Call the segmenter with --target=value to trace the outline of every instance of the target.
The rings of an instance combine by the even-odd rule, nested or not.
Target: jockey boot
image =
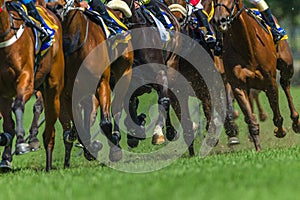
[[[47,48],[51,45],[52,41],[53,36],[54,38],[55,31],[49,27],[48,26],[40,15],[35,6],[34,2],[32,1],[30,2],[25,4],[25,5],[28,10],[28,14],[41,23],[41,26],[39,30],[41,32],[41,36],[40,38],[43,44],[42,45],[41,49],[43,50]]]
[[[207,16],[203,11],[203,9],[200,9],[194,12],[194,13],[198,21],[198,24],[201,26],[200,22],[206,28],[206,32],[204,36],[205,41],[207,44],[211,49],[214,48],[216,42],[216,38],[215,37],[208,21],[208,17]]]
[[[160,9],[158,4],[154,1],[156,0],[151,0],[146,4],[145,2],[145,5],[155,16],[163,25],[166,29],[169,29],[169,26],[165,18]]]
[[[106,9],[106,7],[103,3],[102,1],[98,0],[93,0],[88,3],[91,8],[95,11],[99,13],[99,14],[105,22],[106,24],[107,25],[113,29],[112,31],[112,35],[114,35],[116,34],[116,30],[119,30],[121,28],[111,17]]]
[[[272,16],[272,14],[270,8],[265,9],[267,10],[261,11],[263,17],[266,22],[271,28],[271,32],[273,36],[273,39],[275,44],[283,38],[286,34],[285,30],[282,28],[278,28],[277,29],[276,24]]]

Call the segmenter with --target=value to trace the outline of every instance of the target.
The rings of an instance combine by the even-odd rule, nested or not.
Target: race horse
[[[290,79],[293,74],[293,70],[292,65],[276,65],[279,59],[277,55],[276,49],[270,32],[261,25],[253,15],[251,10],[247,9],[243,4],[242,0],[214,0],[215,9],[214,18],[218,31],[223,31],[223,59],[225,72],[229,82],[231,84],[234,95],[245,117],[245,121],[248,125],[249,133],[252,138],[257,151],[261,151],[261,146],[259,140],[259,125],[249,103],[249,93],[251,88],[261,90],[265,92],[268,98],[273,114],[273,121],[276,128],[274,132],[276,137],[281,138],[286,135],[286,131],[283,126],[283,119],[280,113],[278,98],[278,87],[276,81],[276,69],[278,68],[281,72],[280,83],[287,97],[290,109],[293,129],[296,133],[300,133],[300,126],[299,115],[294,106],[290,91]]]
[[[137,110],[139,102],[138,97],[145,93],[150,93],[152,89],[156,90],[158,95],[159,115],[152,138],[152,144],[161,144],[165,142],[164,134],[161,129],[165,128],[166,132],[166,136],[169,141],[175,140],[178,134],[171,122],[169,110],[170,106],[169,88],[175,80],[176,78],[175,72],[178,67],[179,57],[171,51],[175,48],[180,48],[180,38],[175,34],[170,40],[166,42],[168,46],[163,50],[163,44],[157,23],[154,23],[155,19],[153,19],[143,5],[138,5],[137,1],[133,0],[123,0],[127,3],[132,13],[132,17],[125,24],[132,30],[132,41],[134,49],[134,63],[131,88],[133,88],[131,92],[130,88],[128,97],[125,101],[129,102],[129,108],[124,107],[127,114],[124,124],[126,125],[128,131],[127,138],[127,142],[130,147],[136,147],[140,141],[146,138],[144,123],[145,116],[142,114],[138,115]],[[175,31],[180,31],[180,27],[176,19],[172,14],[167,7],[162,4],[157,2],[162,10],[164,11],[173,25]],[[147,68],[146,70],[140,70],[138,67],[146,64]],[[166,66],[163,68],[157,67],[157,66]],[[138,84],[138,88],[133,87]],[[153,81],[153,76],[155,80]]]
[[[86,99],[91,99],[94,94],[96,98],[96,104],[99,104],[101,113],[100,126],[104,135],[108,138],[110,147],[109,159],[113,161],[117,161],[121,159],[122,155],[121,148],[119,144],[121,137],[118,127],[122,105],[114,103],[115,99],[123,99],[131,78],[131,71],[133,60],[133,54],[130,41],[118,45],[113,49],[111,44],[106,41],[107,37],[103,29],[88,17],[78,1],[67,1],[60,4],[53,4],[54,10],[60,17],[62,21],[64,50],[65,54],[66,71],[65,76],[65,84],[62,97],[62,106],[60,119],[64,132],[65,156],[64,166],[69,168],[71,151],[74,141],[78,138],[80,142],[84,145],[84,156],[89,160],[95,160],[102,144],[95,141],[91,141],[89,117],[92,111],[92,101],[86,103]],[[111,102],[111,89],[110,85],[111,73],[116,81],[123,79],[123,91],[118,91],[115,95],[116,98]],[[85,113],[90,113],[83,118],[84,123],[80,125],[81,115],[81,107],[85,109]],[[84,71],[84,79],[80,79],[77,75]],[[86,96],[82,97],[79,93],[73,90],[83,91]],[[111,115],[114,120],[114,131],[112,128]],[[113,117],[111,114],[111,103],[113,106]],[[89,85],[89,80],[94,80]],[[91,59],[86,58],[92,55]]]
[[[221,75],[226,86],[227,82],[224,73],[222,61],[219,57],[213,56],[210,48],[206,45],[203,34],[195,21],[194,22],[195,17],[193,18],[189,9],[190,9],[187,5],[186,1],[178,0],[164,0],[181,25],[182,33],[187,34],[197,42],[207,51],[207,55],[211,57],[212,61],[214,59],[215,64],[216,68]],[[206,125],[206,129],[208,132],[212,116],[212,112],[210,96],[209,91],[201,74],[199,74],[189,62],[183,59],[180,60],[179,70],[191,83],[196,95],[198,99],[202,101],[202,105],[205,116],[207,121]],[[227,112],[226,117],[224,123],[226,133],[229,137],[229,142],[233,143],[233,138],[237,138],[236,137],[238,133],[238,129],[236,125],[233,120],[231,111],[233,111],[232,105],[230,97],[229,92],[225,93],[228,95],[227,100]],[[194,155],[193,142],[188,142],[191,143],[189,150],[190,155]],[[187,139],[189,137],[191,138],[185,140],[192,141],[193,139],[193,134],[189,133],[191,134],[186,134]],[[212,66],[204,66],[206,69]],[[190,130],[186,132],[191,132]]]
[[[1,9],[0,16],[1,25],[0,32],[1,43],[0,54],[2,61],[0,65],[0,110],[3,116],[3,128],[4,134],[1,134],[0,141],[1,145],[5,146],[0,167],[5,170],[11,169],[12,155],[12,139],[17,135],[16,144],[16,154],[22,154],[30,151],[30,147],[25,141],[24,136],[25,132],[23,126],[23,117],[25,104],[32,95],[35,89],[40,90],[42,93],[45,105],[45,129],[43,135],[43,140],[46,151],[46,172],[52,168],[52,152],[54,147],[55,131],[54,125],[58,118],[60,109],[60,96],[64,83],[64,62],[61,26],[59,21],[53,13],[42,7],[39,7],[44,16],[48,18],[51,23],[57,26],[52,45],[48,51],[41,59],[39,63],[35,63],[36,58],[35,51],[36,37],[33,29],[26,25],[22,17],[15,11],[8,11],[8,2],[1,0],[0,5]],[[15,114],[16,122],[12,120],[12,110]]]

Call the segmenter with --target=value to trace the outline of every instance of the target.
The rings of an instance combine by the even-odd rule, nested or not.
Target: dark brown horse
[[[127,113],[127,117],[125,120],[125,124],[128,130],[127,142],[129,146],[134,147],[138,145],[139,140],[146,138],[144,126],[144,119],[142,114],[138,116],[137,112],[138,102],[138,96],[148,92],[153,88],[157,91],[158,96],[159,111],[160,115],[156,123],[156,127],[153,134],[152,141],[153,144],[161,144],[165,141],[162,129],[166,127],[166,135],[168,140],[173,140],[178,135],[171,123],[169,112],[170,101],[168,91],[170,86],[174,80],[174,70],[170,69],[177,69],[178,65],[179,57],[170,51],[169,50],[173,48],[178,48],[180,41],[176,36],[171,38],[170,46],[166,48],[165,55],[162,49],[163,44],[156,24],[151,22],[145,15],[143,6],[137,8],[134,0],[124,0],[130,8],[132,16],[129,20],[128,25],[130,29],[140,31],[133,31],[132,40],[133,46],[135,50],[134,53],[135,58],[134,62],[137,67],[144,64],[148,66],[147,70],[141,71],[137,68],[134,68],[133,73],[133,89],[135,84],[141,86],[130,92],[132,92],[126,101],[129,101],[129,109],[125,107]],[[179,31],[180,27],[177,21],[168,9],[164,5],[160,4],[160,6],[166,13],[172,22],[175,31]],[[156,70],[159,64],[166,66],[164,69]],[[162,123],[165,118],[166,124]],[[147,82],[152,79],[151,83]]]
[[[64,82],[64,61],[62,43],[62,34],[59,20],[48,10],[41,8],[46,15],[58,28],[55,33],[53,45],[50,47],[49,52],[44,55],[35,74],[35,66],[35,36],[32,29],[24,25],[24,22],[16,12],[8,12],[6,3],[2,0],[0,1],[1,11],[0,16],[1,26],[0,30],[1,43],[0,56],[3,62],[0,65],[0,110],[3,116],[3,129],[5,133],[1,135],[1,145],[6,147],[2,156],[1,167],[7,169],[11,168],[12,154],[12,138],[17,135],[16,145],[17,145],[16,154],[26,153],[29,149],[29,145],[25,143],[23,123],[24,105],[34,92],[34,88],[38,88],[42,92],[45,105],[45,114],[46,126],[43,134],[44,144],[46,151],[46,170],[49,171],[52,167],[52,153],[54,146],[55,130],[54,125],[59,115],[60,105],[60,94],[62,90]],[[12,110],[15,114],[16,118],[16,130],[15,124],[12,118]],[[16,35],[14,29],[18,30]]]
[[[282,67],[278,67],[277,62],[278,58],[275,46],[270,33],[264,30],[262,26],[258,23],[254,17],[248,14],[249,10],[244,7],[242,0],[231,0],[227,1],[221,0],[215,0],[215,10],[214,19],[219,31],[224,32],[224,41],[223,58],[226,76],[232,87],[234,95],[239,105],[245,116],[245,121],[248,125],[249,131],[255,145],[256,150],[260,152],[261,148],[259,141],[259,125],[251,109],[248,96],[251,88],[253,88],[265,91],[274,114],[273,121],[276,127],[275,131],[275,136],[280,138],[285,136],[286,132],[283,126],[283,119],[280,113],[278,99],[278,89],[276,81],[276,66],[281,72],[281,77],[280,82],[286,94],[288,100],[291,113],[291,118],[293,122],[293,129],[296,133],[300,131],[299,113],[295,110],[290,92],[290,79],[293,73],[292,65]]]
[[[101,118],[100,125],[103,132],[109,140],[110,148],[110,160],[115,161],[121,159],[121,150],[119,145],[120,137],[120,133],[118,129],[118,125],[120,117],[120,112],[122,105],[117,105],[113,106],[114,131],[112,131],[111,114],[111,98],[110,77],[112,72],[116,80],[122,79],[125,80],[124,85],[124,91],[119,91],[116,95],[117,98],[123,99],[125,95],[127,86],[129,84],[131,76],[131,69],[133,61],[133,54],[130,43],[122,44],[118,45],[114,50],[106,43],[106,36],[102,28],[87,17],[80,6],[79,2],[66,1],[63,5],[63,12],[61,16],[63,29],[63,39],[65,55],[66,69],[65,79],[66,79],[62,97],[62,108],[60,120],[64,130],[64,140],[66,153],[64,167],[70,166],[70,155],[74,140],[79,136],[80,141],[84,145],[85,157],[90,160],[95,159],[99,150],[99,144],[91,141],[89,117],[88,114],[88,120],[84,119],[85,123],[80,125],[81,115],[80,107],[87,109],[86,105],[82,104],[83,97],[77,91],[84,91],[83,94],[88,98],[95,94],[100,107]],[[85,79],[80,79],[77,74],[85,70]],[[88,103],[88,113],[92,113],[92,103]],[[71,121],[74,123],[79,134],[71,127]],[[87,84],[90,80],[94,80],[95,85]],[[85,59],[89,56],[95,54],[91,59]]]

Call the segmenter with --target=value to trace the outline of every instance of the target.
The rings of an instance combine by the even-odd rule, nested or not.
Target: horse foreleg
[[[12,114],[11,109],[12,99],[0,98],[0,110],[2,114],[3,118],[3,131],[5,132],[0,134],[0,146],[5,146],[4,152],[2,154],[2,160],[0,164],[0,169],[7,170],[11,169],[12,165],[11,166],[12,158],[12,140],[15,134],[15,124],[12,118]]]
[[[257,151],[261,151],[261,148],[259,140],[259,125],[257,122],[256,118],[251,109],[250,102],[249,104],[249,99],[245,91],[239,88],[233,88],[233,92],[236,99],[245,117],[245,121],[248,125],[248,129],[251,137],[253,140],[255,147]]]
[[[40,147],[40,143],[38,139],[37,140],[38,129],[40,125],[39,124],[39,118],[44,108],[44,105],[42,95],[40,91],[37,91],[35,94],[36,98],[36,101],[33,108],[33,118],[32,123],[30,129],[29,143],[31,151],[35,151],[39,149]]]
[[[234,121],[235,117],[234,116],[234,111],[233,102],[232,91],[231,87],[228,82],[225,87],[226,93],[227,102],[226,117],[224,123],[225,132],[228,137],[228,145],[233,145],[240,144],[240,142],[238,138],[238,128]]]
[[[25,104],[32,95],[33,93],[33,86],[32,82],[28,76],[29,75],[25,74],[20,76],[20,78],[19,82],[17,86],[17,95],[14,101],[13,105],[13,109],[16,119],[16,133],[17,137],[16,144],[16,155],[27,153],[31,151],[30,148],[29,144],[27,144],[24,138],[25,131],[23,125],[23,118],[25,106]]]

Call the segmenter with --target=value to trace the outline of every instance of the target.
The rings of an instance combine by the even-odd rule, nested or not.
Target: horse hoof
[[[160,145],[164,143],[165,141],[164,136],[163,135],[159,135],[155,134],[154,136],[153,134],[152,140],[152,144],[155,145]]]
[[[85,148],[84,149],[84,155],[85,159],[89,160],[87,161],[92,161],[96,160],[96,157],[89,152],[90,151]]]
[[[139,142],[140,141],[136,138],[132,137],[127,137],[127,143],[130,148],[136,148],[138,146]]]
[[[117,162],[121,160],[122,158],[122,149],[118,146],[114,146],[110,148],[109,157],[110,161],[115,162]]]
[[[292,127],[294,132],[296,133],[300,133],[300,120],[298,120],[298,121],[294,123],[293,121]]]
[[[40,149],[40,143],[38,139],[37,138],[33,138],[29,140],[29,143],[28,143],[31,150],[31,151],[35,152],[33,151],[36,151]]]
[[[89,148],[84,148],[84,156],[87,160],[92,161],[97,159],[98,153],[103,147],[103,145],[100,141],[96,140],[97,141],[93,141],[88,147]]]
[[[229,146],[236,145],[240,144],[240,142],[238,138],[236,137],[229,137],[228,140],[228,144]]]
[[[259,117],[260,121],[264,122],[268,117],[269,116],[265,113],[263,113],[259,115]]]
[[[176,141],[179,137],[177,131],[173,128],[175,127],[167,127],[166,134],[167,139],[170,141]]]
[[[286,136],[286,131],[283,127],[282,130],[279,130],[277,127],[274,131],[276,137],[278,138],[282,138]]]
[[[233,119],[237,119],[239,116],[239,112],[236,110],[234,110],[233,115]]]
[[[31,151],[30,146],[29,144],[25,143],[20,143],[16,145],[15,155],[16,153],[16,155],[20,155],[28,153]]]
[[[12,163],[10,161],[6,160],[2,160],[0,163],[0,171],[3,172],[7,172],[12,170]]]

